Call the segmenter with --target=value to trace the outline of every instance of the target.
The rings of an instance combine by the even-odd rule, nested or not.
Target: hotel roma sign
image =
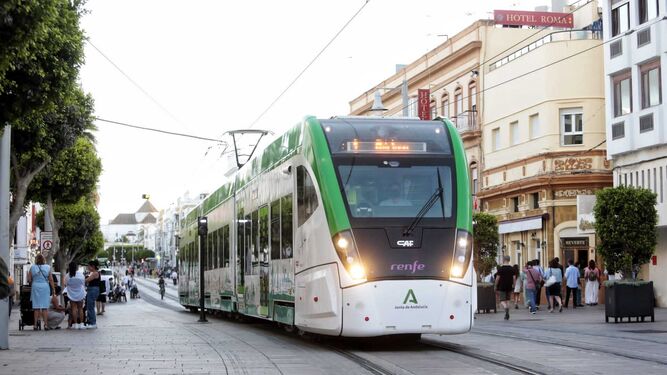
[[[496,24],[504,25],[525,26],[559,27],[564,28],[573,28],[573,14],[569,13],[543,12],[504,10],[494,10],[494,20]]]

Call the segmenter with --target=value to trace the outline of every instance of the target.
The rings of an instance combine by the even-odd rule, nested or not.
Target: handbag
[[[557,282],[556,279],[555,275],[551,274],[545,283],[546,288],[551,286]],[[550,271],[549,269],[550,273],[551,273],[551,268]]]

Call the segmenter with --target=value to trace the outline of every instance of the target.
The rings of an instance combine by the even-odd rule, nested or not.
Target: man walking
[[[573,299],[573,308],[577,307],[576,295],[577,295],[579,280],[580,275],[579,270],[573,263],[574,263],[572,259],[568,259],[568,267],[565,272],[566,284],[566,296],[564,306],[566,308],[568,308],[571,292]]]
[[[510,257],[506,255],[507,256],[503,256],[503,265],[498,270],[495,277],[495,281],[496,291],[498,292],[501,305],[505,311],[505,320],[509,320],[509,305],[512,295],[517,275],[510,263]]]
[[[544,284],[540,281],[536,286],[536,294],[535,301],[536,307],[539,311],[539,307],[541,303],[541,298],[542,284]],[[532,269],[533,269],[539,273],[542,279],[544,278],[544,271],[542,267],[541,268],[540,263],[538,259],[534,259],[532,262]],[[548,299],[547,297],[547,301],[548,303]]]

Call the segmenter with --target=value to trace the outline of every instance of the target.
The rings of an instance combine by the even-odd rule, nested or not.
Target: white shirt
[[[85,289],[84,287],[85,283],[85,279],[83,274],[81,271],[77,271],[74,277],[70,277],[68,278],[66,287],[67,289],[68,298],[73,301],[76,302],[82,301],[85,297]]]

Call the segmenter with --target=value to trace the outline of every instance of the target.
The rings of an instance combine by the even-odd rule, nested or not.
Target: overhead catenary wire
[[[562,62],[610,43],[615,41],[618,39],[609,39],[598,44],[566,56],[560,59],[541,66],[534,69],[488,87],[478,90],[475,94],[483,93],[503,85],[524,77]],[[661,21],[667,20],[667,18],[663,17],[641,26],[648,27]],[[391,110],[394,111],[399,112],[403,109],[409,107],[411,104]],[[461,96],[461,100],[470,98],[471,95]]]
[[[181,121],[163,105],[138,83],[130,76],[117,64],[106,54],[91,41],[90,38],[86,38],[86,42],[92,47],[108,62],[120,73],[133,85],[166,114],[180,126],[185,127],[185,124]]]
[[[168,131],[160,129],[141,126],[124,122],[116,121],[102,118],[98,117],[94,117],[94,120],[110,124],[113,124],[136,129],[160,133],[170,135],[190,138],[195,139],[220,143],[224,145],[228,145],[226,141],[219,139],[212,138],[183,133]]]
[[[362,11],[368,4],[371,0],[365,0],[363,5],[356,11],[325,45],[314,57],[278,95],[259,115],[250,125],[249,128],[253,128],[271,109],[282,97],[303,75],[315,62],[328,48],[348,26]]]

